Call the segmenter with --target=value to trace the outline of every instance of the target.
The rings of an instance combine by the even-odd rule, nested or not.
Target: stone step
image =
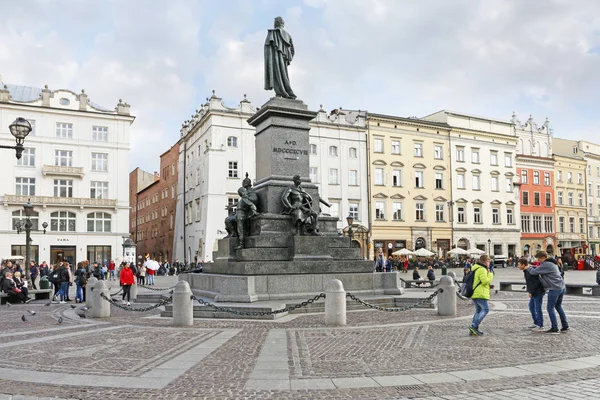
[[[348,245],[348,248],[329,248],[329,252],[333,259],[342,260],[346,259],[349,260],[355,260],[361,258],[361,248],[350,248]]]
[[[264,235],[260,236],[250,236],[245,239],[245,246],[248,248],[260,248],[264,247],[269,248],[285,248],[289,247],[289,236],[283,235]]]
[[[282,261],[289,260],[290,256],[288,248],[268,248],[248,248],[236,250],[236,256],[238,261],[256,261],[260,260],[277,261]]]

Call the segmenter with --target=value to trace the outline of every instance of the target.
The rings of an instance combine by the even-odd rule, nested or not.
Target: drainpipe
[[[370,122],[368,116],[368,112],[365,112],[366,123],[367,131],[366,143],[367,163],[367,190],[368,212],[368,221],[367,244],[367,260],[371,260],[370,255],[370,249],[372,229],[371,203],[371,168],[370,145]]]
[[[450,175],[450,189],[449,214],[451,225],[451,248],[455,244],[454,237],[454,203],[453,196],[454,192],[453,185],[453,174],[452,155],[452,151],[451,130],[448,131],[449,143],[449,152],[450,172],[449,177]]]
[[[187,258],[186,255],[187,250],[186,241],[187,237],[186,230],[185,218],[186,208],[186,190],[187,192],[186,183],[186,176],[187,154],[187,141],[185,141],[184,144],[183,170],[183,195],[182,200],[183,210],[182,214],[183,230],[183,245],[184,249],[183,260],[185,264]]]

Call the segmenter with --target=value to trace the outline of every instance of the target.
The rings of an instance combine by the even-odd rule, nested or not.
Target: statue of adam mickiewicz
[[[274,90],[277,97],[297,99],[291,87],[287,67],[292,60],[295,52],[291,35],[284,30],[284,20],[280,17],[276,17],[274,23],[274,29],[269,29],[265,43],[264,60],[265,58],[265,90]]]

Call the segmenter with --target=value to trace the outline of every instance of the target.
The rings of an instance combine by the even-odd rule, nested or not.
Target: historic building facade
[[[547,119],[539,128],[531,116],[525,123],[521,123],[513,113],[512,121],[518,140],[516,154],[517,175],[520,191],[520,207],[521,245],[523,256],[533,255],[540,250],[544,250],[551,254],[555,254],[557,249],[555,212],[554,169],[554,160],[552,156],[552,133]]]
[[[25,234],[17,234],[16,223],[24,218],[23,205],[29,201],[34,207],[31,260],[53,262],[64,260],[74,263],[82,260],[99,261],[114,259],[123,255],[122,241],[129,236],[128,223],[129,208],[127,175],[121,172],[128,168],[130,144],[130,127],[134,120],[130,113],[130,106],[120,100],[114,109],[110,110],[91,102],[83,89],[79,95],[69,90],[40,89],[0,83],[0,141],[4,145],[14,145],[14,139],[8,130],[8,125],[19,116],[30,120],[33,130],[25,140],[25,150],[20,161],[6,151],[0,162],[4,192],[0,197],[4,207],[0,216],[1,234],[0,253],[4,257],[11,255],[25,255]],[[43,222],[48,224],[45,235],[42,231]]]
[[[156,172],[151,174],[137,168],[130,173],[130,229],[131,235],[136,245],[137,254],[141,256],[146,254],[160,261],[166,261],[173,262],[173,250],[175,221],[177,180],[178,172],[179,145],[177,143],[160,156],[160,174]]]
[[[449,207],[451,203],[451,188],[449,144],[449,128],[447,124],[427,121],[414,118],[405,118],[368,113],[368,135],[369,157],[368,161],[370,216],[371,235],[375,251],[381,247],[387,255],[403,248],[414,250],[425,248],[443,257],[451,249],[452,237],[452,217]]]
[[[518,190],[514,184],[516,176],[515,153],[517,138],[511,122],[475,116],[444,110],[424,117],[425,120],[448,124],[450,128],[449,142],[450,152],[450,160],[449,169],[452,174],[451,204],[453,209],[452,243],[461,248],[476,247],[493,255],[515,256],[521,254],[519,221]]]

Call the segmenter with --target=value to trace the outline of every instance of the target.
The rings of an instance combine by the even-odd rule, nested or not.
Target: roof
[[[440,113],[445,113],[449,115],[461,116],[464,117],[486,121],[491,121],[505,124],[514,125],[510,120],[502,120],[504,119],[486,117],[472,114],[444,109],[427,115],[423,117],[423,119],[434,115]]]

